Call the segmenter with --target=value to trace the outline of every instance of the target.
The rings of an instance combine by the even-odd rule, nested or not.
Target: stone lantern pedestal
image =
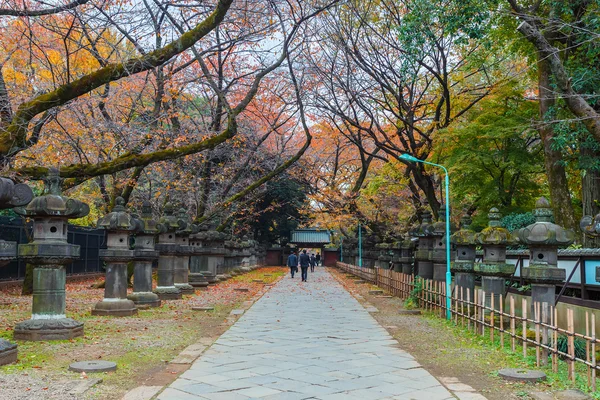
[[[412,231],[413,235],[419,238],[417,249],[415,253],[415,261],[418,265],[418,276],[424,279],[433,279],[433,264],[432,260],[433,242],[433,229],[431,217],[431,213],[425,210],[422,214],[422,223]]]
[[[476,256],[476,236],[475,232],[469,229],[471,222],[470,217],[465,214],[461,219],[461,229],[451,236],[451,241],[456,247],[456,254],[454,262],[451,265],[451,271],[454,273],[456,286],[462,290],[460,294],[466,297],[468,292],[471,301],[473,300],[475,285],[475,276],[474,267]]]
[[[445,216],[446,206],[442,205],[439,212],[440,220],[432,225],[432,256],[431,256],[433,264],[433,281],[444,282],[446,281],[447,264],[446,255],[446,229]]]
[[[375,245],[379,250],[379,254],[375,262],[375,266],[381,269],[390,269],[390,263],[393,258],[390,251],[391,245],[388,243],[382,243]]]
[[[214,283],[218,281],[217,274],[218,276],[224,264],[225,256],[225,250],[224,243],[226,236],[226,234],[212,230],[205,233],[202,243],[202,252],[199,258],[199,266],[200,270],[204,275],[209,283]]]
[[[100,250],[100,258],[106,262],[106,274],[104,299],[96,304],[91,311],[92,315],[109,316],[130,316],[137,313],[137,308],[132,300],[127,299],[127,289],[128,285],[127,274],[127,263],[133,259],[134,251],[129,249],[129,234],[137,228],[136,220],[125,210],[123,198],[117,197],[116,204],[111,212],[98,220],[98,227],[107,230],[107,249]]]
[[[152,217],[152,210],[149,202],[144,202],[140,218],[136,220],[138,227],[135,239],[134,252],[133,256],[134,260],[133,291],[127,298],[135,303],[137,308],[158,307],[161,305],[161,301],[157,294],[152,292],[152,264],[159,256],[159,252],[155,250],[155,238],[158,231],[158,223]]]
[[[395,241],[390,247],[390,255],[392,263],[392,269],[396,272],[402,272],[402,252],[401,254],[402,242],[400,241]]]
[[[33,198],[33,194],[30,188],[24,184],[14,184],[12,180],[0,177],[0,209],[5,209],[27,205]],[[0,338],[0,366],[12,363],[17,361],[18,353],[18,349],[17,345],[4,339]],[[8,241],[0,240],[0,268],[6,265],[17,257],[17,243]]]
[[[531,284],[532,300],[532,308],[535,303],[547,303],[554,307],[556,296],[556,285],[566,281],[566,271],[557,267],[557,249],[561,246],[567,246],[574,242],[575,236],[573,231],[562,227],[551,222],[552,214],[548,201],[542,197],[536,203],[536,207],[533,212],[536,222],[516,232],[520,243],[524,243],[529,247],[530,255],[529,266],[521,269],[521,275],[524,281]]]
[[[489,226],[476,235],[476,239],[477,243],[482,245],[484,253],[482,263],[475,263],[474,271],[482,276],[482,288],[486,295],[486,305],[490,306],[492,296],[494,296],[494,308],[502,301],[505,291],[505,281],[515,273],[516,266],[511,264],[506,263],[506,247],[516,243],[515,238],[504,228],[500,227],[500,221],[501,215],[498,209],[492,208],[489,214]]]
[[[190,262],[188,278],[188,283],[195,288],[199,287],[202,288],[207,287],[209,284],[208,280],[201,268],[201,257],[205,255],[204,240],[206,237],[206,232],[199,232],[190,236],[189,243],[192,249],[192,254],[190,257]]]
[[[412,275],[413,273],[414,258],[414,254],[415,244],[416,240],[412,240],[408,234],[401,244],[401,251],[400,261],[401,269],[397,272],[402,272],[403,274]]]
[[[179,245],[178,250],[178,256],[174,268],[174,285],[180,290],[182,294],[194,294],[195,290],[193,286],[189,284],[188,277],[189,273],[190,257],[194,253],[194,249],[189,245],[190,236],[193,232],[195,226],[192,225],[185,209],[179,209],[178,220],[180,228],[176,233],[176,241]]]
[[[68,220],[85,216],[89,213],[89,207],[84,203],[61,195],[61,179],[56,169],[51,169],[45,181],[44,195],[36,198],[24,209],[16,209],[16,212],[24,216],[30,217],[34,220],[33,239],[31,243],[18,245],[18,256],[35,266],[33,273],[33,299],[31,319],[17,324],[14,330],[14,339],[37,341],[71,339],[83,335],[83,324],[65,316],[66,300],[65,295],[66,275],[65,266],[80,257],[80,246],[67,243],[67,230]]]
[[[0,338],[0,366],[12,363],[17,361],[18,352],[17,345],[4,339]],[[16,258],[17,254],[17,243],[8,241],[0,240],[0,268]],[[2,181],[0,181],[0,188],[2,184]],[[4,180],[4,178],[0,178],[0,179]]]
[[[174,269],[177,262],[177,258],[179,254],[178,249],[179,245],[174,234],[180,228],[177,219],[173,214],[173,205],[168,202],[165,206],[164,214],[159,222],[159,242],[155,247],[159,252],[157,282],[157,286],[153,292],[162,300],[174,300],[182,298],[182,294],[179,288],[174,285]]]

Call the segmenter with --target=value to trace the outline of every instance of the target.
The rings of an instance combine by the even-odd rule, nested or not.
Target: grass
[[[509,335],[504,336],[504,347],[501,346],[499,332],[495,332],[493,342],[489,336],[489,329],[483,336],[454,323],[454,322],[439,318],[434,312],[423,312],[424,316],[430,325],[437,328],[450,330],[456,336],[466,339],[461,344],[473,349],[481,349],[494,354],[494,358],[507,368],[521,368],[542,370],[548,377],[544,384],[550,390],[555,391],[569,389],[577,389],[589,395],[594,399],[600,399],[600,392],[592,392],[587,380],[587,369],[582,363],[576,363],[576,378],[574,384],[568,377],[568,364],[559,359],[558,364],[558,372],[553,372],[551,360],[547,360],[549,365],[537,367],[535,349],[532,345],[527,347],[527,356],[523,357],[521,342],[517,340],[515,353],[511,347],[511,339]],[[497,376],[497,369],[488,373],[493,376]]]
[[[149,373],[163,367],[186,347],[204,337],[214,337],[220,335],[226,327],[224,322],[232,309],[237,308],[263,288],[263,284],[251,282],[255,279],[261,279],[270,284],[285,272],[277,268],[261,268],[210,287],[206,290],[198,290],[195,294],[176,301],[165,301],[160,307],[142,310],[130,317],[91,316],[90,312],[94,304],[103,298],[103,289],[94,289],[90,287],[92,280],[67,285],[67,316],[84,323],[85,336],[70,340],[35,342],[19,341],[19,359],[16,363],[0,367],[0,375],[14,375],[17,382],[19,375],[26,375],[48,382],[51,388],[53,382],[78,379],[80,375],[66,370],[69,364],[76,361],[102,359],[117,362],[118,371],[102,374],[103,383],[91,391],[92,397],[104,399],[121,398],[124,392],[138,385],[137,381],[148,379]],[[5,300],[10,306],[2,306],[0,313],[0,337],[13,341],[12,329],[17,322],[28,319],[31,314],[31,297],[21,296],[17,287],[0,293],[0,300]],[[192,306],[211,305],[215,310],[204,312],[192,311]],[[249,287],[248,293],[235,291],[238,287]],[[272,277],[263,277],[270,273]]]

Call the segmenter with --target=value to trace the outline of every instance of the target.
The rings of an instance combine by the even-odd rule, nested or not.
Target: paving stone
[[[161,386],[140,386],[125,394],[122,400],[149,400],[153,398],[162,388]]]
[[[72,389],[71,389],[69,393],[75,396],[80,395],[84,393],[91,388],[96,385],[104,381],[100,378],[95,378],[89,379],[89,378],[81,381]]]
[[[350,400],[389,399],[393,398],[433,400],[452,398],[452,394],[423,368],[410,354],[398,348],[398,344],[383,327],[379,325],[359,302],[360,296],[352,297],[325,269],[318,269],[305,284],[287,276],[270,289],[267,296],[262,297],[247,309],[239,319],[220,337],[194,361],[189,370],[184,373],[159,396],[160,400],[171,399],[284,399],[288,400],[305,399]]]

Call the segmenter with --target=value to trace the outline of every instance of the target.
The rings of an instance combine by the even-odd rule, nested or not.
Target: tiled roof
[[[331,236],[329,230],[307,229],[299,230],[292,231],[291,236],[291,243],[302,244],[327,244],[331,242]]]

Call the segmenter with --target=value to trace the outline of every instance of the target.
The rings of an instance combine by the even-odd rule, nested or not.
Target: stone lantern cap
[[[585,235],[591,237],[600,237],[600,214],[598,214],[594,217],[588,216],[583,216],[580,222],[580,228]]]
[[[439,212],[439,221],[436,222],[431,225],[431,231],[432,231],[431,235],[437,237],[445,237],[446,233],[446,220],[445,216],[446,206],[442,205]],[[451,229],[452,231],[452,226]]]
[[[401,248],[404,249],[409,249],[407,250],[414,249],[416,246],[416,242],[415,244],[416,239],[412,239],[407,233],[407,235],[403,241],[401,243]]]
[[[33,198],[33,193],[27,185],[23,184],[16,184],[11,180],[6,178],[0,177],[0,209],[7,209],[27,205]],[[17,242],[5,241],[0,239],[0,266],[5,265],[17,256]]]
[[[105,229],[108,235],[107,248],[100,250],[100,254],[101,259],[111,262],[127,262],[133,257],[134,251],[129,249],[129,234],[139,229],[140,226],[137,220],[129,213],[125,207],[125,200],[121,197],[115,198],[115,205],[110,213],[99,219],[97,224],[98,228]]]
[[[176,235],[181,236],[188,236],[196,231],[197,231],[197,226],[191,224],[189,216],[185,208],[179,208],[177,215],[177,221],[179,225],[179,229],[176,230]]]
[[[526,244],[529,246],[538,246],[559,247],[571,245],[575,238],[575,234],[572,230],[564,228],[551,222],[552,214],[548,200],[543,197],[536,202],[536,207],[533,212],[536,222],[524,228],[519,229],[516,234],[520,243]]]
[[[564,228],[551,222],[552,214],[549,202],[543,197],[536,202],[536,207],[533,213],[536,219],[534,223],[517,231],[518,238],[521,243],[527,244],[530,250],[530,261],[528,266],[523,268],[521,275],[526,282],[537,284],[554,284],[562,282],[566,279],[566,271],[557,267],[557,251],[559,246],[567,246],[573,242],[575,238],[575,234],[572,230]]]
[[[470,229],[470,227],[472,220],[469,215],[466,214],[461,217],[461,221],[460,223],[461,229],[454,233],[451,237],[451,243],[460,246],[474,246],[477,244],[476,237],[476,233]]]
[[[476,256],[475,248],[477,243],[476,240],[476,233],[470,229],[470,226],[472,221],[469,215],[465,213],[461,218],[461,229],[453,234],[451,237],[451,242],[456,245],[456,258],[451,264],[451,272],[472,273],[474,270],[474,263]]]
[[[483,276],[508,277],[512,276],[517,266],[506,263],[506,246],[517,243],[515,237],[506,229],[500,226],[500,220],[502,216],[498,209],[493,206],[488,215],[489,220],[488,227],[476,234],[476,242],[484,247],[484,255],[482,263],[475,263],[474,271]]]
[[[18,208],[14,211],[19,215],[36,218],[52,217],[63,219],[74,219],[83,217],[89,214],[90,209],[88,205],[78,200],[72,199],[62,195],[61,186],[62,179],[60,177],[57,169],[51,168],[47,176],[44,180],[45,184],[44,195],[35,198],[24,208]]]
[[[174,233],[181,228],[178,219],[174,214],[174,209],[172,203],[166,203],[163,214],[159,221],[159,233]]]
[[[432,216],[430,211],[427,210],[422,213],[422,220],[421,224],[415,226],[411,231],[411,236],[422,237],[431,237],[433,234]]]
[[[33,198],[33,191],[25,184],[15,184],[11,179],[0,177],[0,209],[5,209],[23,206],[27,205]]]
[[[489,220],[488,227],[476,234],[476,240],[477,244],[486,245],[501,245],[506,246],[516,244],[516,238],[506,229],[501,226],[500,220],[502,216],[497,208],[492,207],[488,215]]]
[[[99,219],[97,224],[98,228],[104,229],[108,232],[131,232],[137,230],[139,226],[135,218],[129,213],[125,207],[125,200],[121,197],[117,197],[115,201],[115,205],[112,210],[112,211]]]
[[[139,225],[137,231],[140,233],[147,235],[155,235],[159,233],[159,223],[153,217],[152,209],[151,205],[149,201],[144,201],[142,206],[142,210],[140,215],[137,219]]]
[[[35,198],[24,208],[16,208],[15,212],[20,215],[34,218],[34,240],[26,244],[19,244],[18,253],[20,257],[35,265],[61,265],[68,264],[80,257],[80,246],[67,243],[67,220],[86,216],[89,212],[89,206],[83,202],[63,196],[61,190],[61,179],[57,169],[52,168],[44,180],[45,186],[43,195]]]

